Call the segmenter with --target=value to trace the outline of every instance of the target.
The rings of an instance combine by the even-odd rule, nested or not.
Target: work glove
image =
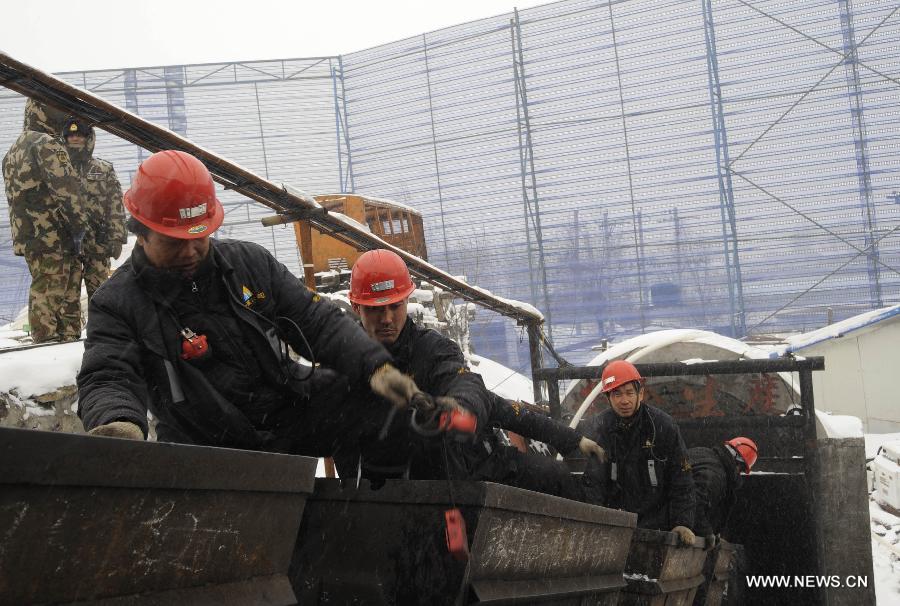
[[[692,546],[694,542],[695,538],[695,534],[688,528],[684,526],[676,526],[670,531],[678,535],[679,541],[681,545],[686,546]]]
[[[374,372],[370,379],[370,387],[373,392],[387,400],[396,408],[407,408],[415,395],[420,392],[413,379],[399,371],[392,364],[384,364]]]
[[[118,242],[111,245],[108,250],[109,256],[113,259],[117,259],[121,255],[122,249],[122,242]]]
[[[705,535],[704,536],[705,545],[704,550],[709,551],[713,549],[716,545],[718,541],[717,535],[713,534]]]
[[[116,421],[90,429],[89,435],[137,440],[144,440],[143,430],[136,424],[126,421]]]
[[[586,437],[582,437],[579,443],[578,448],[586,457],[595,456],[601,463],[605,463],[607,460],[607,455],[605,450],[594,441]]]

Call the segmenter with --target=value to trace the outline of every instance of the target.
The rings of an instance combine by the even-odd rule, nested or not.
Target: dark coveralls
[[[409,413],[398,415],[385,440],[379,441],[374,427],[357,449],[354,444],[345,444],[334,458],[341,477],[356,477],[357,473],[376,482],[385,478],[404,477],[411,479],[447,479],[492,481],[571,498],[579,498],[582,492],[563,463],[532,453],[522,453],[513,447],[501,445],[491,429],[498,425],[539,440],[550,443],[565,452],[577,447],[582,435],[540,415],[521,410],[486,389],[480,375],[470,372],[460,349],[455,342],[435,331],[418,326],[408,318],[398,339],[386,348],[394,357],[396,368],[412,376],[421,391],[434,396],[450,396],[478,416],[478,431],[474,437],[462,435],[425,438],[414,435],[409,429]],[[397,448],[401,442],[406,448]]]
[[[695,447],[688,450],[688,456],[691,466],[696,498],[695,521],[694,529],[698,536],[707,536],[720,533],[724,528],[732,509],[736,502],[736,492],[741,486],[743,479],[734,459],[722,445],[716,445],[711,448],[703,447]]]
[[[587,421],[583,432],[606,450],[609,460],[602,464],[593,459],[589,461],[583,478],[590,501],[600,505],[638,513],[637,527],[668,531],[677,526],[694,527],[694,489],[685,446],[675,421],[666,413],[644,402],[632,418],[620,419],[610,407]]]
[[[210,239],[210,252],[191,279],[150,266],[140,246],[91,299],[85,352],[78,378],[79,414],[87,430],[117,420],[134,422],[147,433],[147,409],[157,418],[158,440],[328,457],[339,439],[344,439],[369,416],[385,417],[388,407],[371,396],[360,410],[345,396],[350,388],[362,389],[373,372],[392,357],[334,305],[308,290],[266,250],[252,243]],[[183,328],[207,336],[210,351],[204,358],[182,360]],[[291,361],[281,350],[286,340],[297,352],[341,373],[317,368],[312,380],[303,381],[309,370]]]
[[[695,488],[696,502],[694,532],[710,541],[712,535],[718,535],[725,527],[731,512],[736,502],[736,493],[742,485],[743,478],[734,459],[722,444],[711,447],[695,447],[688,450],[688,454]],[[703,603],[714,574],[716,553],[712,551],[705,562],[703,573],[705,581],[698,589],[695,603]],[[735,546],[731,570],[734,579],[742,579],[742,573],[745,568],[744,553],[740,546]],[[735,603],[743,603],[740,598],[743,587],[743,582],[729,583],[729,595],[736,599]]]

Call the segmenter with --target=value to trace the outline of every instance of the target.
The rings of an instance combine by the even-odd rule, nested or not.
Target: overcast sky
[[[79,3],[57,0],[4,0],[0,25],[0,50],[40,69],[51,72],[198,63],[337,55],[347,53],[469,21],[543,4],[547,1],[509,0],[222,0],[86,0]]]

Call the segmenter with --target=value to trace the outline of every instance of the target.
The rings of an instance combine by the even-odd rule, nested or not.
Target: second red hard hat
[[[390,250],[378,249],[363,253],[357,260],[353,266],[351,274],[351,285],[349,297],[352,303],[367,306],[383,306],[398,302],[409,296],[415,289],[406,264],[400,256]]]

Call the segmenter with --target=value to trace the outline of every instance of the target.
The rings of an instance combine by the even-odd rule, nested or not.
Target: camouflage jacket
[[[84,192],[83,205],[87,214],[88,228],[84,238],[83,251],[86,256],[106,257],[118,256],[121,246],[127,239],[122,189],[112,164],[104,160],[93,157],[95,142],[95,135],[92,131],[82,148],[67,146],[72,163],[83,182]]]
[[[26,105],[23,132],[3,158],[2,169],[10,217],[14,254],[75,253],[77,248],[76,242],[86,231],[87,217],[83,207],[83,189],[82,180],[71,162],[65,146],[58,137],[66,115],[29,99]]]

